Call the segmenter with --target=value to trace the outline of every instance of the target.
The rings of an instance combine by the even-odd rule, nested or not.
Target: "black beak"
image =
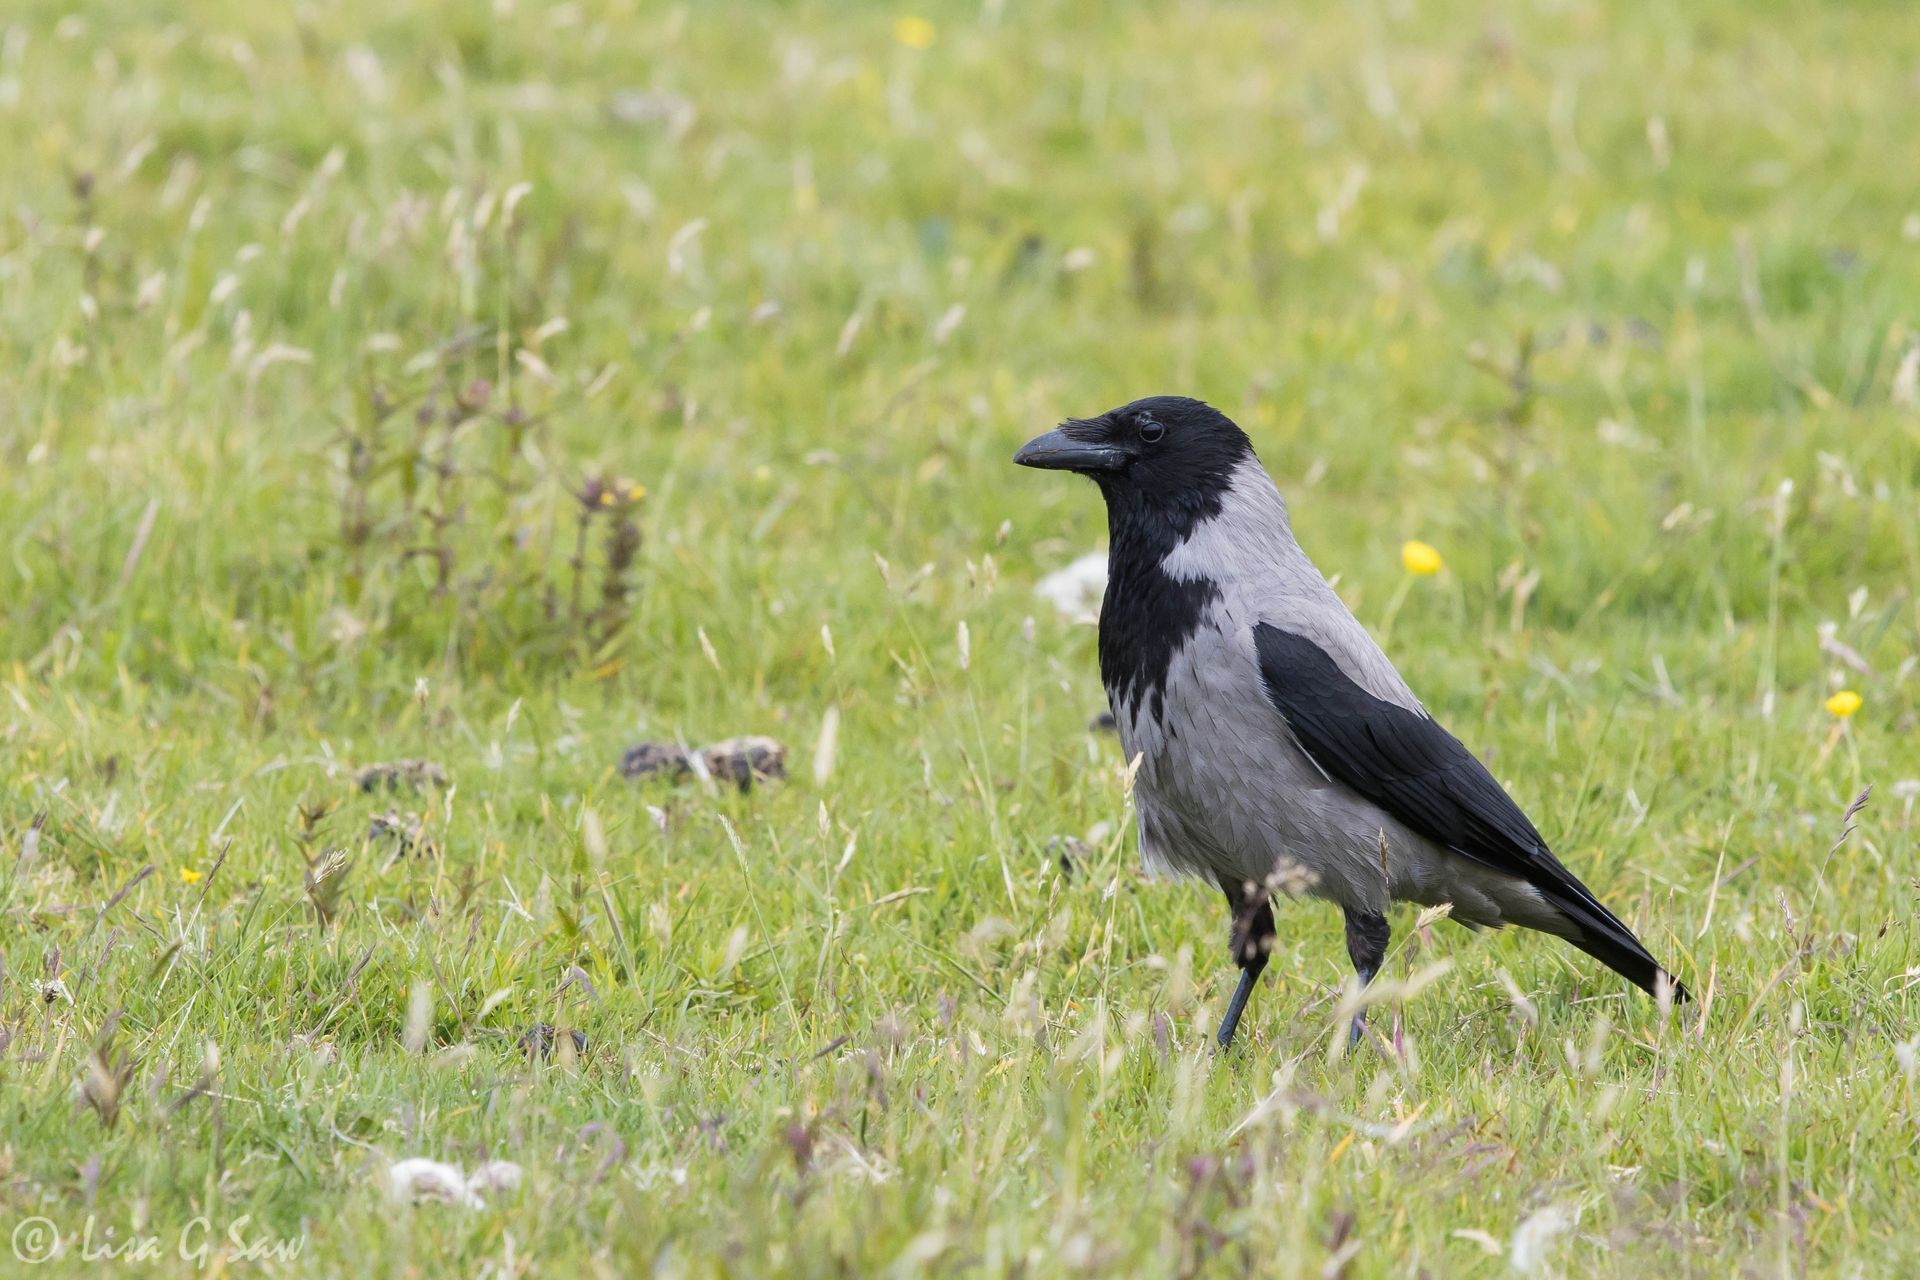
[[[1113,445],[1076,440],[1068,436],[1063,429],[1055,429],[1030,441],[1017,452],[1014,458],[1015,464],[1034,468],[1089,472],[1118,469],[1128,460],[1124,451]]]

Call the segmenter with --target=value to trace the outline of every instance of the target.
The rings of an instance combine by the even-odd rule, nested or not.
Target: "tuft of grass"
[[[75,1270],[86,1230],[160,1239],[154,1275],[241,1266],[248,1241],[322,1274],[360,1257],[423,1273],[1156,1275],[1908,1274],[1916,1161],[1915,581],[1920,575],[1919,137],[1910,126],[1920,30],[1897,6],[1332,6],[931,5],[911,12],[818,5],[241,5],[22,1],[0,20],[0,1266],[45,1220]],[[1232,1056],[1208,1042],[1233,980],[1218,896],[1138,876],[1124,761],[1100,731],[1092,634],[1031,587],[1103,541],[1093,492],[1009,468],[1015,445],[1061,417],[1174,390],[1204,395],[1243,423],[1289,497],[1300,536],[1441,717],[1490,761],[1576,870],[1691,984],[1694,1005],[1648,1002],[1549,938],[1474,935],[1404,912],[1362,1051],[1343,1053],[1347,967],[1334,912],[1297,903]],[[622,777],[622,751],[763,737],[813,766],[743,788],[695,767]],[[404,1158],[521,1165],[524,1181],[480,1206],[392,1203],[388,1166]],[[1445,568],[1410,576],[1410,539]]]

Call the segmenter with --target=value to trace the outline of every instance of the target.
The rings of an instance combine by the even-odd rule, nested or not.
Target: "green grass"
[[[997,5],[263,4],[19,3],[0,22],[0,1224],[158,1236],[165,1275],[191,1222],[304,1243],[298,1268],[340,1274],[1504,1275],[1516,1257],[1546,1273],[1899,1275],[1916,1264],[1914,793],[1920,554],[1920,342],[1919,29],[1902,3]],[[1217,1058],[1208,1035],[1233,981],[1218,895],[1140,877],[1117,746],[1085,728],[1100,702],[1091,629],[1054,616],[1030,584],[1104,537],[1092,488],[1011,468],[1013,447],[1052,422],[1156,391],[1201,394],[1243,422],[1292,503],[1299,535],[1436,711],[1493,763],[1563,856],[1704,998],[1670,1017],[1555,941],[1396,924],[1378,1049],[1337,1053],[1346,963],[1332,909],[1295,903],[1235,1054]],[[620,778],[625,745],[750,732],[785,741],[795,776],[749,793]],[[387,1202],[387,1160],[518,1161],[526,1184],[480,1210]],[[352,768],[403,756],[440,762],[452,785],[423,795],[359,795]],[[432,846],[396,862],[362,836],[389,805],[420,814]],[[353,853],[331,925],[309,906],[302,854]],[[528,1063],[513,1038],[539,1021],[585,1032],[585,1056]],[[583,517],[573,492],[601,476],[646,486],[638,503]],[[623,519],[644,537],[623,598],[601,595]],[[1440,547],[1448,571],[1404,584],[1398,548],[1412,536]],[[78,1098],[104,1027],[125,1080]],[[1056,834],[1087,840],[1084,873],[1064,879],[1045,850]],[[1841,730],[1822,704],[1843,683],[1865,700]],[[1823,621],[1872,667],[1855,673],[1819,643]],[[1842,810],[1869,781],[1874,796],[1837,852]],[[823,780],[812,761],[831,708],[839,744]],[[894,25],[917,11],[936,39],[912,49]]]

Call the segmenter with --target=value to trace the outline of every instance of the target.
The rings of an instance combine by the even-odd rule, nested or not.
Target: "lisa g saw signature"
[[[218,1261],[224,1264],[292,1262],[300,1257],[307,1241],[304,1232],[296,1236],[276,1236],[257,1232],[249,1214],[228,1221],[223,1232],[206,1216],[195,1217],[170,1234],[136,1231],[124,1233],[90,1213],[80,1224],[65,1227],[45,1215],[22,1218],[10,1232],[11,1255],[22,1264],[35,1265],[58,1260],[106,1265],[154,1263],[166,1259],[179,1259],[203,1268]]]

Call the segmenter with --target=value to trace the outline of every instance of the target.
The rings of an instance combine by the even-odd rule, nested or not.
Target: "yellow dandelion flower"
[[[192,867],[183,866],[178,869],[181,882],[186,885],[193,885],[203,880],[203,873]]]
[[[1443,558],[1437,550],[1429,544],[1418,540],[1408,540],[1402,546],[1402,562],[1407,571],[1418,576],[1428,576],[1439,572],[1444,566]]]
[[[598,500],[601,506],[611,506],[616,500],[616,494],[611,490],[605,490],[600,493]]]
[[[929,48],[935,41],[937,33],[936,28],[932,22],[920,16],[904,16],[896,20],[894,27],[895,38],[901,45],[918,50]]]
[[[1863,706],[1863,699],[1860,694],[1850,689],[1844,689],[1835,693],[1825,701],[1825,709],[1835,717],[1843,720],[1855,714]]]
[[[638,502],[646,496],[647,492],[645,486],[636,484],[629,487],[627,496],[629,502]]]

